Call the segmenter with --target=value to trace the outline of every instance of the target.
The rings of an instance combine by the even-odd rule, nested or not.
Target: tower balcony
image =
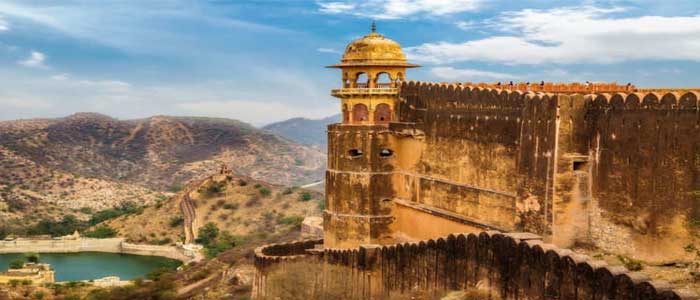
[[[379,86],[371,88],[364,86],[359,85],[355,88],[349,88],[333,89],[330,94],[335,97],[352,96],[377,95],[398,95],[398,88],[394,88],[387,86]]]

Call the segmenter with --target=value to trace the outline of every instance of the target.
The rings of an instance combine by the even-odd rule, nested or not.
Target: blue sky
[[[424,66],[407,74],[409,79],[437,81],[615,81],[645,87],[700,87],[700,1],[544,1],[430,0],[237,1],[149,0],[66,0],[60,1],[0,0],[0,119],[59,117],[82,111],[98,112],[125,119],[162,115],[191,115],[235,118],[258,125],[297,116],[318,118],[337,113],[338,101],[329,96],[329,90],[340,85],[339,71],[322,67],[337,62],[347,43],[367,33],[372,19],[377,20],[379,32],[401,43],[411,60]]]

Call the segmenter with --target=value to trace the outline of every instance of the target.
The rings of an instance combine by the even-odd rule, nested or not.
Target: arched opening
[[[363,72],[356,74],[356,78],[355,83],[356,88],[368,88],[369,84],[369,78],[367,74]]]
[[[380,88],[388,88],[392,87],[392,80],[389,74],[384,72],[377,74],[377,76],[375,80],[375,87]]]
[[[386,124],[390,122],[392,118],[392,113],[391,108],[388,104],[382,103],[378,105],[377,105],[375,109],[374,116],[374,122],[377,124]]]
[[[347,104],[343,104],[342,111],[342,122],[346,124],[349,123],[349,113],[348,109]]]
[[[368,108],[366,105],[360,103],[354,105],[352,112],[353,123],[359,123],[367,121],[369,113]]]
[[[382,149],[379,154],[380,157],[383,158],[387,158],[393,156],[393,152],[394,153],[391,149]]]
[[[344,73],[343,76],[343,88],[350,88],[351,82],[349,78],[348,73]]]
[[[352,149],[348,151],[348,155],[352,158],[357,158],[363,155],[363,151],[359,149]]]

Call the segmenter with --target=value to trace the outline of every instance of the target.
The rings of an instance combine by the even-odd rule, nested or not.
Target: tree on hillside
[[[219,234],[219,228],[212,222],[210,222],[198,230],[198,237],[196,242],[201,244],[205,246],[205,247],[209,245],[216,240]]]

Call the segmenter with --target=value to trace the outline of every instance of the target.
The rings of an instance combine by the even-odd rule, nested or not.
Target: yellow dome
[[[340,63],[329,67],[364,66],[391,66],[414,67],[418,65],[408,64],[400,44],[375,32],[374,24],[371,33],[363,37],[353,41],[347,46]]]
[[[406,58],[402,51],[401,47],[398,43],[379,34],[373,32],[365,36],[350,43],[346,48],[341,61],[343,63],[406,63]]]

